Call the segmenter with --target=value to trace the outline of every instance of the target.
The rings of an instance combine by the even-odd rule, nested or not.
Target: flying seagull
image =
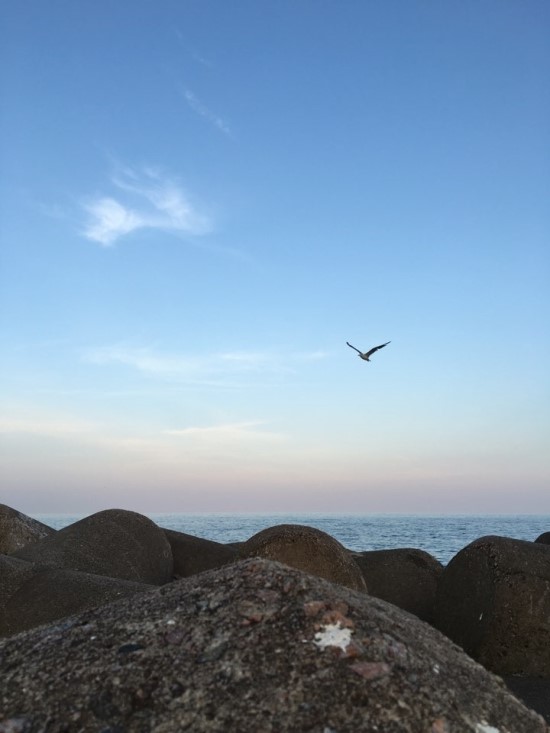
[[[373,355],[377,351],[385,346],[391,342],[389,340],[388,342],[372,348],[368,351],[363,353],[358,349],[347,342],[346,343],[349,347],[357,351],[360,358],[366,361],[370,361],[369,357]]]

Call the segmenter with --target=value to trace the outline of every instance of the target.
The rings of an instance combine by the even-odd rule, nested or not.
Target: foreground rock
[[[444,567],[436,558],[422,550],[410,548],[358,552],[353,552],[352,557],[361,569],[368,588],[369,594],[394,604],[428,622],[432,622],[438,579]]]
[[[259,733],[332,732],[437,733],[550,733],[544,721],[510,694],[501,681],[482,668],[431,627],[387,603],[276,563],[254,558],[180,581],[155,591],[88,612],[62,624],[20,634],[0,643],[0,730],[58,733],[76,731],[111,731],[173,733],[181,731]]]
[[[67,617],[73,614],[149,590],[157,587],[113,578],[63,569],[40,566],[9,556],[0,556],[0,637],[7,636]]]
[[[37,563],[142,583],[160,585],[172,580],[173,560],[170,545],[163,531],[149,518],[135,512],[117,509],[111,509],[95,513],[60,530],[54,535],[14,553],[15,557]]]
[[[355,562],[350,554],[335,538],[316,528],[295,524],[281,524],[262,530],[241,545],[238,552],[241,559],[259,557],[276,561],[356,590],[366,591],[367,587],[359,566]]]
[[[213,541],[200,538],[184,533],[167,529],[163,529],[171,547],[174,564],[173,572],[176,578],[188,577],[204,571],[217,568],[235,560],[237,555],[236,548]]]
[[[502,676],[515,675],[550,678],[550,553],[546,545],[494,536],[487,536],[472,542],[457,554],[445,568],[439,580],[435,612],[435,625],[474,658],[487,668]]]
[[[29,544],[56,534],[55,530],[40,522],[26,515],[3,504],[0,504],[0,554],[8,555],[13,553]]]
[[[504,677],[505,682],[511,691],[528,707],[536,711],[543,716],[547,723],[550,723],[550,679],[533,678],[518,676]]]

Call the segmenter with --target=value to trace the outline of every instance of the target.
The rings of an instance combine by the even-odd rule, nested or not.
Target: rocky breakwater
[[[550,680],[548,658],[550,547],[539,537],[536,543],[485,537],[460,551],[446,568],[428,554],[412,548],[353,553],[322,531],[299,525],[280,525],[263,530],[246,541],[226,545],[161,528],[144,516],[120,509],[100,512],[57,532],[5,506],[0,518],[0,545],[12,553],[0,555],[0,642],[0,733],[31,733],[35,731],[240,731],[316,731],[326,733],[369,730],[390,733],[549,733],[541,719],[521,705],[519,698],[550,720]],[[515,699],[491,671],[503,676]],[[418,618],[436,624],[448,638]]]
[[[148,591],[171,580],[173,572],[173,559],[170,544],[163,531],[150,519],[134,512],[115,509],[96,513],[57,532],[53,530],[9,555],[0,555],[0,637],[11,634],[62,618],[74,613],[124,597]],[[11,523],[5,522],[0,540],[4,546],[14,546],[13,535],[18,536],[20,524],[28,525],[17,512]]]
[[[497,679],[436,630],[393,605],[273,561],[251,558],[74,616],[63,622],[14,635],[0,643],[0,730],[23,733],[74,731],[201,731],[353,733],[360,731],[411,733],[549,733],[542,718],[522,705]]]

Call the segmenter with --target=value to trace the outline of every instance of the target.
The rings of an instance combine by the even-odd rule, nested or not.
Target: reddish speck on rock
[[[350,669],[363,678],[368,680],[372,680],[389,675],[391,671],[391,669],[389,665],[383,662],[356,662],[350,665]]]

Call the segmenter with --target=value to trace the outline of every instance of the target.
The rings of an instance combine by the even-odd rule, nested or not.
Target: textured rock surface
[[[474,541],[458,553],[445,568],[439,580],[435,611],[435,625],[484,666],[502,676],[519,675],[550,678],[550,551],[547,545],[493,536],[487,536]]]
[[[443,565],[438,560],[428,553],[418,549],[408,548],[371,551],[351,554],[363,573],[370,594],[394,604],[428,622],[433,621],[433,612],[437,588],[438,579],[443,569]]]
[[[188,577],[195,574],[222,566],[236,559],[237,551],[234,547],[220,543],[196,537],[185,533],[165,529],[164,531],[170,544],[174,561],[174,576],[179,577]]]
[[[0,615],[8,601],[23,583],[32,576],[34,567],[32,563],[6,555],[0,555]]]
[[[60,530],[54,535],[14,553],[16,557],[37,563],[137,582],[160,585],[171,580],[173,571],[173,560],[170,545],[163,530],[148,518],[135,512],[117,509],[110,509],[93,514]]]
[[[158,590],[88,612],[61,624],[26,632],[0,642],[0,730],[23,730],[27,733],[73,731],[137,731],[161,733],[208,731],[251,733],[313,733],[374,731],[395,733],[550,733],[544,721],[510,694],[501,680],[484,670],[436,630],[390,604],[276,563],[260,560],[248,560],[170,584]]]
[[[3,555],[0,559],[0,636],[6,636],[63,618],[87,609],[95,607],[156,588],[156,586],[148,585],[70,570],[39,566],[9,557],[5,563]],[[19,568],[13,563],[20,563]]]
[[[261,557],[279,562],[356,590],[366,591],[367,587],[360,569],[348,551],[334,538],[322,531],[308,526],[283,524],[262,530],[243,543],[239,549],[239,558]]]
[[[550,679],[531,678],[516,676],[504,678],[507,685],[512,692],[528,707],[535,710],[544,717],[548,724],[550,721]]]
[[[534,542],[550,545],[550,532],[543,532]]]
[[[57,534],[55,530],[40,522],[26,515],[3,504],[0,504],[0,554],[11,554],[31,543],[36,542],[46,537]]]

